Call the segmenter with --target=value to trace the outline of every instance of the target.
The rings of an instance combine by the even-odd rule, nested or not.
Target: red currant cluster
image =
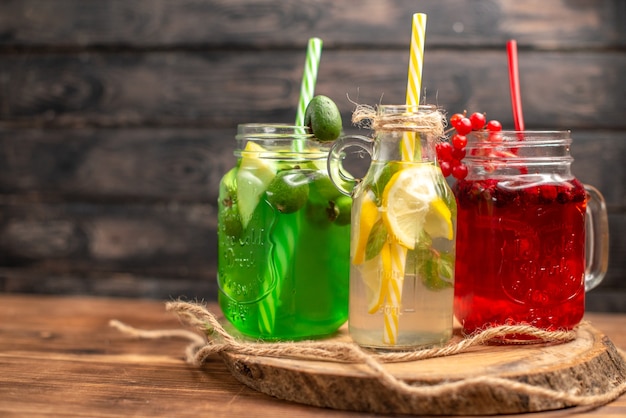
[[[459,180],[463,179],[468,175],[468,170],[466,166],[462,161],[466,155],[467,135],[473,131],[478,131],[485,128],[490,132],[498,132],[502,130],[502,126],[499,121],[493,120],[487,122],[485,114],[476,112],[467,117],[466,112],[453,114],[450,119],[450,124],[456,132],[451,138],[449,142],[439,142],[436,146],[436,150],[440,168],[445,178],[450,175]]]

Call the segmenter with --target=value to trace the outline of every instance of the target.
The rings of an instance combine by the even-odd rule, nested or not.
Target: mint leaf
[[[431,291],[442,290],[453,286],[454,258],[452,254],[441,254],[431,249],[429,250],[421,250],[418,255],[419,259],[419,273],[422,278],[424,285]]]
[[[378,175],[374,182],[369,186],[374,194],[377,205],[380,206],[382,202],[382,198],[384,190],[387,184],[393,175],[397,172],[401,170],[402,166],[396,163],[390,162],[381,169],[378,173]]]
[[[445,254],[440,254],[439,261],[438,265],[439,275],[442,279],[447,279],[446,282],[448,282],[451,287],[454,273],[454,264],[455,262],[453,254],[447,253],[443,253]]]
[[[366,244],[365,255],[365,261],[370,260],[379,254],[383,246],[387,240],[387,236],[388,234],[385,226],[381,218],[374,224],[371,230]]]

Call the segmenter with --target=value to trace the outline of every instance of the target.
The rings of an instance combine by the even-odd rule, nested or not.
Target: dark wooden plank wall
[[[349,2],[332,1],[174,0],[7,0],[0,2],[0,291],[83,294],[163,298],[183,296],[201,299],[216,298],[216,200],[218,179],[233,163],[235,125],[242,122],[289,122],[294,119],[306,42],[313,35],[325,40],[316,93],[332,96],[340,106],[347,132],[356,132],[349,124],[352,100],[364,103],[403,103],[411,16],[417,10],[428,14],[424,77],[426,101],[441,105],[451,113],[464,110],[482,111],[512,127],[505,48],[506,39],[515,38],[519,43],[525,119],[528,128],[572,129],[574,140],[574,171],[580,179],[598,187],[607,199],[611,232],[610,268],[604,283],[589,295],[589,310],[626,311],[626,197],[624,193],[626,146],[626,2],[619,0],[541,0],[411,1],[373,0]]]

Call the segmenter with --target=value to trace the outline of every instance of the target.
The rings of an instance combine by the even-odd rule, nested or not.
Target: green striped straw
[[[302,80],[299,100],[296,115],[295,126],[304,126],[305,111],[308,104],[313,97],[321,55],[322,43],[321,39],[315,37],[309,39],[307,48],[306,57]],[[302,141],[298,140],[294,142],[294,151],[299,152],[303,151],[303,145]]]

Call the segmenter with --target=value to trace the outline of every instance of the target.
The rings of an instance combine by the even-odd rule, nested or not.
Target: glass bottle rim
[[[486,130],[477,131],[473,131],[467,135],[468,138],[485,139],[489,139],[490,135],[498,135],[509,140],[515,140],[521,142],[525,140],[534,141],[540,141],[551,140],[555,141],[564,140],[571,140],[571,130],[526,130],[522,131],[518,130],[503,130],[494,132]]]
[[[238,145],[234,152],[235,157],[241,157],[247,155],[265,159],[292,160],[314,160],[326,158],[332,143],[323,143],[317,140],[309,127],[278,123],[247,123],[238,125],[236,139]],[[248,149],[247,145],[250,141],[260,146],[253,149]]]
[[[508,168],[530,166],[536,167],[541,166],[547,167],[554,166],[568,166],[574,160],[570,153],[570,148],[572,141],[570,130],[505,130],[492,132],[485,130],[471,132],[466,136],[468,141],[466,147],[467,153],[465,160],[467,164],[475,167],[492,165],[496,161]]]
[[[380,104],[377,108],[377,112],[379,115],[386,114],[384,115],[394,114],[417,113],[427,113],[436,111],[441,109],[437,105],[422,104],[418,105],[398,104]]]
[[[236,139],[252,139],[256,138],[261,139],[286,139],[290,138],[299,139],[313,139],[314,137],[309,126],[302,126],[280,123],[245,123],[237,125],[237,132]]]

